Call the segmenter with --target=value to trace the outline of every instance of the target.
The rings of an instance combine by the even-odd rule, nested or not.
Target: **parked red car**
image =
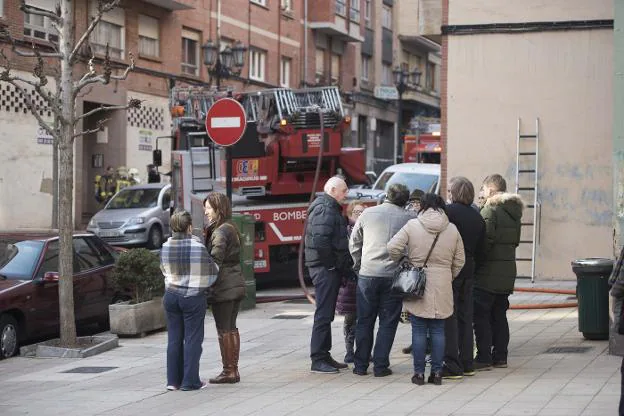
[[[59,244],[58,233],[50,232],[0,232],[0,360],[17,354],[20,345],[27,341],[56,336],[59,332],[59,300],[58,296]],[[73,237],[74,265],[74,296],[76,321],[77,325],[97,323],[104,329],[108,328],[108,305],[119,300],[128,299],[126,295],[117,291],[113,285],[111,273],[117,257],[117,251],[93,234],[83,233],[75,233]]]

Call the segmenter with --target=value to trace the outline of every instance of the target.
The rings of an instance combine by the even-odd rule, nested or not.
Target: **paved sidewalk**
[[[543,310],[515,310],[509,312],[511,335],[509,368],[483,372],[459,381],[444,381],[442,386],[416,386],[410,382],[412,371],[411,357],[401,353],[400,348],[410,343],[409,325],[400,324],[391,358],[394,374],[386,378],[359,377],[345,370],[336,375],[316,375],[309,372],[309,342],[313,310],[311,305],[299,301],[260,305],[254,310],[242,312],[239,319],[241,334],[241,384],[210,386],[204,390],[192,392],[166,392],[164,388],[166,332],[156,333],[144,338],[120,339],[121,347],[101,355],[85,359],[31,359],[18,357],[0,362],[0,415],[62,415],[66,416],[91,415],[190,415],[326,415],[500,415],[616,415],[620,391],[619,358],[607,355],[607,341],[585,341],[577,330],[577,312],[575,308]],[[201,367],[202,376],[207,378],[220,372],[220,359],[213,319],[208,315]],[[512,297],[512,303],[564,302],[568,296],[519,293]],[[333,355],[338,359],[343,357],[342,317],[337,317],[333,325],[334,346]],[[65,373],[77,367],[115,367],[108,371],[94,374]],[[545,352],[550,347],[588,347],[583,353]],[[540,283],[539,287],[574,288],[574,282]],[[531,286],[523,281],[519,286]]]

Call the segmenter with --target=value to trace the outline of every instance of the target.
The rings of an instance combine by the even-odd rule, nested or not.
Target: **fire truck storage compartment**
[[[265,147],[264,143],[259,140],[259,135],[257,131],[257,122],[253,121],[253,122],[248,121],[246,129],[241,139],[231,147],[232,158],[236,159],[239,158],[257,158],[266,156]]]

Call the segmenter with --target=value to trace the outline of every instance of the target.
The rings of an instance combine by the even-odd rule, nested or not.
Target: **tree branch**
[[[111,80],[125,80],[131,71],[133,71],[135,67],[135,63],[133,54],[129,53],[130,64],[125,69],[122,75],[111,75],[112,72],[109,55],[108,45],[107,44],[106,55],[104,61],[104,73],[101,75],[97,75],[94,62],[95,58],[94,55],[88,62],[89,70],[78,82],[74,83],[74,98],[85,86],[96,83],[101,83],[105,85],[109,84]]]
[[[37,15],[49,18],[53,22],[58,24],[62,24],[62,20],[60,16],[53,12],[37,8],[26,4],[25,0],[20,0],[20,10],[25,13],[33,15]]]
[[[0,81],[8,82],[14,85],[17,82],[32,86],[38,94],[47,104],[54,111],[55,102],[51,92],[45,89],[44,86],[49,82],[43,71],[44,63],[42,57],[38,56],[37,64],[33,70],[33,74],[38,78],[38,81],[34,81],[20,76],[11,74],[11,64],[7,56],[5,55],[4,50],[0,50],[0,57],[5,61],[5,65],[0,73]]]
[[[82,131],[78,133],[76,133],[72,136],[72,140],[78,137],[80,137],[89,134],[96,133],[103,130],[104,126],[106,122],[110,121],[110,119],[102,119],[97,121],[97,125],[95,128],[87,130]]]
[[[92,110],[77,117],[76,116],[75,123],[76,123],[100,112],[104,112],[120,110],[126,110],[130,108],[140,108],[142,101],[137,99],[130,99],[128,104],[124,105],[108,106],[100,105],[99,107]]]
[[[96,14],[93,18],[87,29],[76,43],[69,57],[69,62],[73,62],[81,47],[87,40],[102,18],[105,13],[112,10],[119,5],[121,0],[111,0],[107,2],[104,0],[98,0],[98,10]]]

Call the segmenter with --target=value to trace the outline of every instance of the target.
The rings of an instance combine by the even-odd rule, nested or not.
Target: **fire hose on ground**
[[[286,295],[264,296],[257,296],[256,303],[264,303],[290,301],[307,299],[312,305],[316,305],[314,297],[309,291],[305,283],[303,259],[305,233],[307,226],[307,215],[303,225],[303,230],[301,240],[299,244],[298,263],[298,279],[304,295]],[[570,302],[550,303],[516,304],[510,305],[510,309],[516,310],[531,309],[544,309],[571,308],[579,306],[575,300]],[[544,288],[522,288],[515,288],[515,292],[537,293],[575,296],[577,291],[573,290]],[[321,141],[318,151],[316,169],[311,193],[309,202],[312,203],[315,197],[321,168],[323,146]],[[322,110],[319,108],[320,132],[320,137],[324,138],[324,122]]]

